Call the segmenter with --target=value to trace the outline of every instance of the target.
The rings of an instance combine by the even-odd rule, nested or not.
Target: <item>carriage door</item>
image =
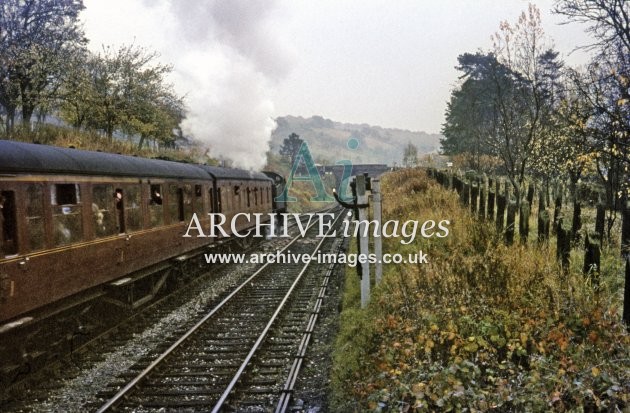
[[[16,212],[15,191],[0,191],[0,206],[1,210],[0,219],[2,220],[1,227],[2,235],[1,240],[2,254],[6,256],[17,254],[17,223]]]

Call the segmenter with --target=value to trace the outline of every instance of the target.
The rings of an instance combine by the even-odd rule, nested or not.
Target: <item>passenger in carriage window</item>
[[[151,196],[150,205],[162,205],[163,202],[160,191],[160,185],[151,185]]]
[[[122,199],[123,201],[122,189],[116,189],[114,194],[114,198],[116,203],[116,208],[118,209],[122,209]]]
[[[163,206],[163,199],[161,193],[161,184],[151,184],[150,189],[150,197],[148,202],[149,206],[150,225],[153,227],[159,226],[163,224],[163,217],[164,213]]]
[[[118,229],[120,234],[125,233],[126,229],[125,224],[125,218],[123,202],[123,190],[118,188],[117,188],[114,193],[115,204],[118,211]]]
[[[94,220],[96,232],[97,236],[101,236],[105,234],[107,230],[105,223],[105,216],[103,212],[96,203],[92,203],[92,212]]]

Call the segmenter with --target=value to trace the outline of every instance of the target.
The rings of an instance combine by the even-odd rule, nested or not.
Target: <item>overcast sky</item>
[[[171,80],[180,94],[185,94],[189,113],[186,129],[218,151],[237,160],[241,166],[256,167],[262,162],[266,140],[274,125],[273,118],[285,115],[319,115],[341,122],[361,123],[433,133],[440,132],[447,100],[457,80],[456,59],[460,53],[491,49],[490,37],[503,19],[513,23],[529,3],[523,0],[398,0],[394,1],[290,0],[107,0],[85,0],[86,9],[82,15],[91,49],[98,51],[102,45],[136,44],[159,52],[163,63],[173,64],[174,72]],[[587,62],[583,52],[570,53],[575,46],[587,44],[589,39],[579,24],[559,25],[563,18],[550,13],[554,0],[534,0],[542,12],[543,26],[566,62],[573,65]]]

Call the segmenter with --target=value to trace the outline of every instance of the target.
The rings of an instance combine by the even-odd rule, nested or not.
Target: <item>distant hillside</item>
[[[277,126],[272,134],[271,145],[272,151],[277,153],[284,139],[292,133],[296,133],[307,142],[312,153],[317,163],[334,163],[339,160],[348,159],[355,163],[378,163],[391,165],[395,162],[400,165],[403,155],[404,147],[410,142],[418,148],[419,154],[430,153],[436,153],[440,148],[439,139],[443,136],[438,134],[428,134],[424,132],[414,132],[406,130],[384,128],[365,124],[348,124],[337,122],[318,116],[307,118],[290,116],[276,118]],[[353,137],[360,143],[356,149],[350,149],[347,142]]]

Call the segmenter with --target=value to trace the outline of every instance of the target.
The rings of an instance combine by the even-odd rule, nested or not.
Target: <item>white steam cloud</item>
[[[174,65],[173,79],[177,93],[185,95],[188,117],[183,123],[184,132],[210,146],[212,156],[218,155],[231,159],[237,167],[259,169],[265,164],[270,136],[275,124],[273,119],[274,107],[270,98],[274,84],[286,75],[290,55],[277,30],[281,23],[276,21],[278,8],[275,1],[261,0],[145,0],[139,2],[120,0],[108,1],[86,0],[86,28],[89,39],[96,37],[97,44],[134,43],[154,49],[161,53],[163,62]],[[107,21],[100,31],[101,21]]]

